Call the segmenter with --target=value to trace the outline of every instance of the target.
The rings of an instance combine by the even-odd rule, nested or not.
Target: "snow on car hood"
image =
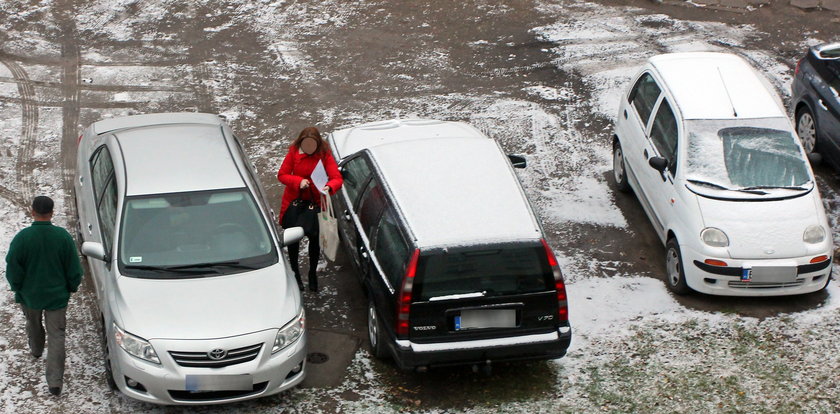
[[[282,263],[262,269],[229,275],[187,279],[146,279],[118,276],[116,299],[120,317],[118,321],[126,331],[146,339],[197,339],[229,337],[274,328],[280,328],[297,314],[300,306],[299,298],[290,287]]]
[[[802,256],[807,254],[806,246],[803,240],[803,234],[807,226],[820,223],[814,200],[816,192],[812,191],[805,195],[789,199],[768,201],[719,200],[698,196],[697,198],[704,222],[706,227],[716,227],[724,231],[729,239],[729,252],[731,257],[737,259],[784,258]]]

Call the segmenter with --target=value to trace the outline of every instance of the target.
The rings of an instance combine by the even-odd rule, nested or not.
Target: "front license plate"
[[[245,391],[253,389],[253,379],[251,374],[245,374],[241,375],[186,375],[185,385],[185,389],[191,392],[214,391]]]
[[[462,311],[460,316],[455,316],[455,326],[456,330],[490,328],[511,328],[516,326],[516,310],[512,309],[490,309],[486,310],[466,310]]]
[[[773,282],[777,283],[788,282],[792,282],[796,279],[797,273],[797,268],[790,266],[755,266],[751,268],[751,280],[755,282]]]

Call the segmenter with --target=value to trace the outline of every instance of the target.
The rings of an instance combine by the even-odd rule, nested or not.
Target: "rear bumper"
[[[401,370],[412,370],[418,367],[429,367],[478,364],[482,363],[527,360],[554,359],[563,357],[571,342],[571,329],[567,327],[562,327],[557,330],[546,333],[499,338],[465,341],[428,343],[418,343],[407,340],[389,341],[388,345],[396,363]]]

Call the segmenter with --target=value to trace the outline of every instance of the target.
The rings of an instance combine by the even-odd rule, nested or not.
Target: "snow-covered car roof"
[[[244,187],[245,184],[233,160],[219,125],[205,124],[166,124],[122,129],[114,133],[121,147],[125,164],[126,176],[126,195],[154,194]]]
[[[704,52],[665,54],[652,57],[649,61],[663,79],[675,100],[684,119],[722,119],[784,117],[786,113],[777,94],[772,90],[772,86],[763,78],[742,58],[733,54]]]
[[[492,139],[465,123],[422,120],[395,120],[374,124],[384,128],[376,129],[355,129],[339,144],[339,153],[349,155],[346,149],[353,148],[357,151],[367,147],[378,166],[399,208],[412,230],[419,247],[423,247],[517,240],[538,240],[541,236],[541,231],[507,157]]]

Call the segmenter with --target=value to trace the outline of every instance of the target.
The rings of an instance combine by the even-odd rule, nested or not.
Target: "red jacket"
[[[277,175],[278,179],[285,187],[282,198],[279,219],[280,224],[287,208],[292,201],[298,198],[309,200],[314,199],[321,203],[320,192],[315,188],[310,176],[319,160],[323,162],[328,178],[327,184],[330,188],[330,194],[334,195],[343,183],[343,179],[338,169],[337,163],[329,151],[308,155],[301,152],[296,146],[291,146],[281,165]],[[300,190],[300,182],[304,179],[310,180],[310,186],[306,189]]]

